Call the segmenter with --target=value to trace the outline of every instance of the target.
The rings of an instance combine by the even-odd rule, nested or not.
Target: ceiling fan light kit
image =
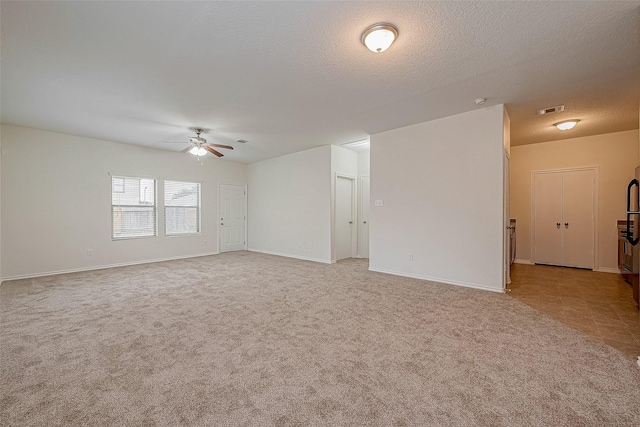
[[[194,128],[193,131],[197,133],[195,137],[189,137],[189,146],[185,147],[181,152],[185,153],[187,152],[198,157],[204,156],[208,153],[214,154],[218,157],[222,157],[224,156],[221,152],[217,151],[214,147],[232,150],[235,149],[232,146],[213,143],[208,143],[206,139],[200,136],[205,130],[201,128]]]
[[[387,23],[377,23],[368,27],[363,33],[361,37],[362,43],[370,50],[375,53],[379,53],[384,51],[389,48],[398,36],[398,30],[393,24]]]
[[[199,157],[203,156],[207,154],[207,152],[204,148],[195,146],[189,150],[189,154],[190,153]]]

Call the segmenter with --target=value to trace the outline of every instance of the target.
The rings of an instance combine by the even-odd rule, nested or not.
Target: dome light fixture
[[[208,153],[207,152],[204,148],[195,146],[190,150],[189,151],[190,153],[199,157],[204,156]]]
[[[368,27],[363,33],[361,37],[361,41],[367,48],[373,52],[378,53],[382,52],[389,48],[393,42],[398,38],[398,30],[393,24],[387,23],[377,23]]]
[[[580,120],[574,119],[573,120],[569,120],[561,122],[554,124],[554,126],[558,129],[563,131],[565,130],[569,130],[575,127],[579,121]]]

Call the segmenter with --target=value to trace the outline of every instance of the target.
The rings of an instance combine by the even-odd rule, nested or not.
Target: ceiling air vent
[[[541,109],[537,111],[538,115],[543,115],[558,112],[564,111],[564,105],[560,105],[558,106],[557,106]]]

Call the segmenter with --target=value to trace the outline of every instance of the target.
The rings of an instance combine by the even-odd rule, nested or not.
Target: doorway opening
[[[336,174],[335,183],[335,221],[334,236],[336,260],[355,257],[356,239],[356,228],[354,223],[355,215],[355,178]]]

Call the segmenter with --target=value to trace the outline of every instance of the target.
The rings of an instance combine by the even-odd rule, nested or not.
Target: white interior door
[[[335,187],[335,228],[336,260],[353,257],[354,235],[354,223],[353,194],[354,180],[349,178],[337,176]]]
[[[563,189],[562,180],[562,173],[534,173],[534,262],[544,264],[563,265],[562,224]]]
[[[359,255],[363,258],[369,258],[369,226],[370,180],[370,176],[361,176],[360,197],[361,220],[360,227],[360,246]]]
[[[220,184],[220,200],[219,204],[220,208],[220,227],[219,231],[220,241],[220,252],[236,251],[245,249],[245,232],[246,210],[245,186],[241,185]]]
[[[594,227],[595,223],[594,206],[594,184],[595,174],[593,169],[569,171],[563,172],[563,222],[561,227],[563,231],[563,265],[568,266],[594,269]]]

